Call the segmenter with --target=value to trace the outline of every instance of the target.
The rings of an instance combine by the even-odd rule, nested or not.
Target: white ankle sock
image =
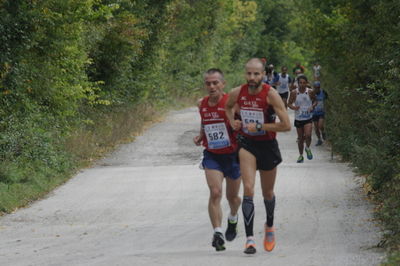
[[[214,229],[215,234],[217,232],[218,232],[222,234],[223,232],[222,228],[221,227],[217,227],[215,228]]]
[[[233,214],[229,214],[228,219],[230,222],[237,222],[238,220],[238,214],[237,214],[234,216],[231,215]]]

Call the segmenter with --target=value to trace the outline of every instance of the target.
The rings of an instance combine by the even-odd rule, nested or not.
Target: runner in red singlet
[[[225,85],[224,75],[220,69],[209,69],[204,76],[205,86],[209,95],[199,100],[198,105],[201,118],[201,125],[200,134],[192,139],[196,145],[203,145],[205,148],[203,155],[202,166],[205,170],[206,179],[209,187],[210,193],[208,208],[210,218],[214,231],[212,245],[218,251],[225,250],[225,245],[224,237],[221,226],[223,214],[221,208],[222,188],[224,177],[226,177],[226,195],[230,208],[230,213],[228,217],[228,225],[225,234],[226,240],[231,241],[236,237],[238,217],[237,212],[241,203],[241,199],[238,195],[240,186],[240,170],[237,153],[237,142],[232,129],[226,116],[224,107],[229,95],[222,92]]]
[[[259,170],[261,179],[261,185],[266,211],[266,222],[264,226],[265,231],[264,244],[264,249],[271,252],[275,245],[275,236],[273,224],[275,203],[274,187],[277,171],[277,165],[282,161],[280,152],[276,138],[276,132],[290,131],[290,121],[284,104],[277,91],[268,85],[262,82],[265,73],[261,59],[253,58],[248,61],[245,68],[247,84],[233,89],[230,93],[226,106],[226,113],[231,125],[233,129],[239,131],[238,137],[240,169],[241,170],[244,189],[242,208],[244,219],[247,239],[244,253],[251,254],[256,252],[254,235],[253,231],[254,211],[254,206],[253,202],[256,171]],[[235,111],[238,105],[240,119],[235,119]],[[275,122],[275,115],[279,116],[279,122]]]

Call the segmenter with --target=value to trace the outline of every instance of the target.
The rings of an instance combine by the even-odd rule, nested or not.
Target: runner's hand
[[[195,136],[193,139],[194,144],[198,146],[200,146],[202,142],[202,138],[199,136]]]
[[[242,122],[239,120],[233,120],[235,121],[231,122],[231,127],[234,128],[232,129],[236,131],[241,129],[242,125]]]
[[[246,127],[249,132],[253,133],[257,132],[256,125],[256,123],[248,123]]]

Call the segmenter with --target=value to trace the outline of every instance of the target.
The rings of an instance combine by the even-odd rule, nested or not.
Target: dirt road
[[[324,146],[312,148],[315,158],[302,164],[295,163],[298,155],[294,127],[290,133],[279,134],[278,138],[284,161],[279,167],[276,188],[277,203],[275,220],[277,244],[275,250],[269,254],[262,250],[262,233],[265,214],[258,181],[254,202],[256,206],[255,229],[258,251],[252,258],[243,253],[245,237],[242,217],[240,213],[239,233],[236,240],[226,245],[227,251],[217,253],[211,246],[212,231],[207,212],[208,191],[202,170],[198,168],[202,149],[192,144],[192,137],[198,132],[199,120],[195,107],[171,113],[165,121],[154,125],[132,143],[121,146],[118,150],[92,168],[84,170],[46,198],[14,213],[0,218],[0,265],[105,265],[305,265],[378,265],[384,255],[375,248],[380,238],[379,229],[372,220],[372,207],[363,197],[358,180],[346,164],[331,159],[330,151]],[[224,199],[223,206],[225,212],[224,225],[228,207]]]

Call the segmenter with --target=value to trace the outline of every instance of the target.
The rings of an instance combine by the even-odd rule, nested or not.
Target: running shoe
[[[304,161],[304,157],[301,155],[300,155],[297,160],[297,163],[303,163]]]
[[[307,159],[309,160],[313,159],[313,155],[312,154],[311,149],[306,147],[305,150],[307,154]]]
[[[237,234],[237,225],[238,221],[233,222],[228,219],[228,224],[227,229],[225,233],[225,237],[227,241],[231,241],[234,240]]]
[[[275,246],[275,230],[273,227],[269,227],[266,225],[265,224],[265,229],[264,246],[265,250],[270,252],[271,251],[272,251]]]
[[[255,246],[256,246],[255,242],[253,238],[247,238],[246,242],[245,247],[244,253],[249,254],[254,254],[256,253],[256,249]]]
[[[319,138],[315,146],[319,146],[323,144],[323,141],[320,139]]]
[[[225,242],[224,239],[223,234],[219,232],[215,232],[213,236],[212,245],[214,248],[215,246],[216,251],[221,251],[225,250],[225,245],[224,247]]]

